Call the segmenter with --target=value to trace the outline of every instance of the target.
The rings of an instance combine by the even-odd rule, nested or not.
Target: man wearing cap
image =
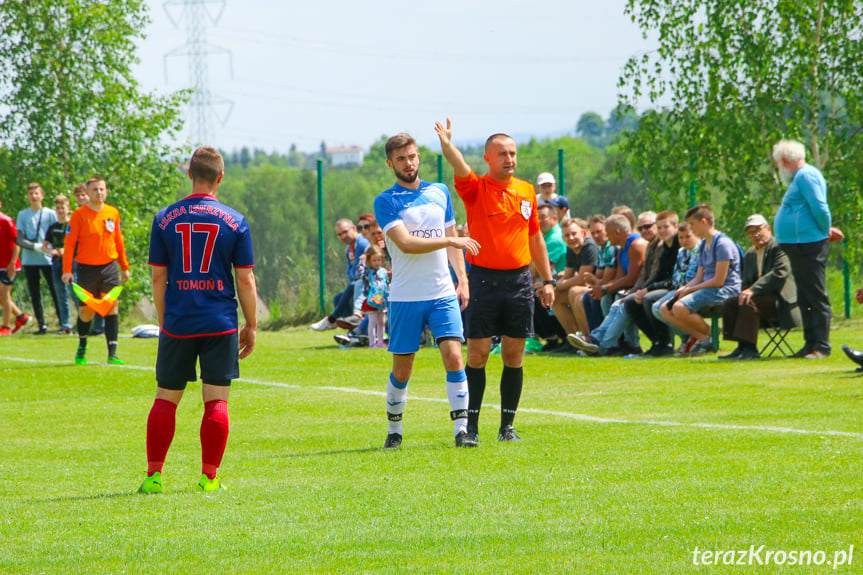
[[[569,208],[569,203],[566,197],[558,195],[546,203],[556,208],[558,220],[561,221],[570,217]]]
[[[549,203],[551,200],[558,197],[555,191],[556,189],[556,182],[554,177],[551,173],[543,172],[537,177],[537,202],[539,206]]]
[[[742,290],[739,295],[726,299],[723,305],[723,335],[724,339],[738,342],[737,348],[729,354],[718,357],[722,359],[748,360],[760,357],[757,345],[757,338],[762,318],[777,321],[781,327],[787,329],[800,325],[800,311],[797,305],[797,291],[788,256],[772,236],[770,226],[762,215],[756,214],[748,217],[745,224],[745,229],[752,246],[744,255],[741,283]]]

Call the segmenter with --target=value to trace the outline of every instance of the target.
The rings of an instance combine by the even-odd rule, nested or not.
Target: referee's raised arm
[[[454,170],[455,176],[463,178],[470,175],[471,169],[464,159],[461,153],[452,142],[452,123],[449,116],[446,121],[446,128],[438,121],[435,122],[435,130],[439,137],[441,145],[442,153]]]

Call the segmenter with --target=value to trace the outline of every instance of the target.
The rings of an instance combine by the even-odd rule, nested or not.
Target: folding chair
[[[786,338],[791,329],[789,328],[782,328],[778,323],[762,321],[761,328],[764,333],[770,340],[764,345],[760,351],[761,357],[771,357],[775,352],[779,351],[785,357],[789,357],[795,353],[793,349],[787,341]]]

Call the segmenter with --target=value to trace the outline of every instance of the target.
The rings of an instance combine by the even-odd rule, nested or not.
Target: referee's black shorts
[[[109,293],[113,288],[121,285],[119,264],[115,260],[103,265],[91,265],[78,263],[77,270],[77,284],[98,298]]]
[[[528,338],[533,336],[534,291],[532,277],[528,267],[511,270],[498,270],[472,265],[469,272],[470,303],[465,312],[466,327],[465,334],[468,339],[479,339],[502,335],[514,338]]]
[[[196,365],[200,359],[201,381],[210,385],[229,386],[232,380],[239,378],[239,361],[238,332],[225,334],[182,338],[172,337],[161,331],[159,338],[156,365],[156,379],[159,387],[174,390],[183,390],[188,382],[197,381]]]

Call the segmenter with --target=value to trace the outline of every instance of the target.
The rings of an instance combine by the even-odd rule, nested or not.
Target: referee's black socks
[[[90,331],[92,321],[84,322],[79,315],[77,322],[77,329],[79,337],[79,345],[83,347],[87,347],[87,337]]]
[[[105,333],[108,349],[108,353],[109,357],[114,357],[116,354],[118,344],[119,328],[119,319],[118,315],[109,315],[105,317]]]
[[[523,367],[512,367],[504,366],[502,371],[500,383],[501,405],[501,428],[513,424],[514,419],[520,400],[523,384]]]
[[[465,371],[467,377],[469,394],[468,417],[468,429],[478,431],[478,421],[486,384],[486,376],[485,367],[477,368],[466,366]]]

